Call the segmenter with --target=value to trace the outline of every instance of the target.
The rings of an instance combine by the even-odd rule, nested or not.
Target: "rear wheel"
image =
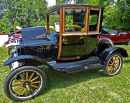
[[[119,73],[122,67],[123,62],[122,57],[119,53],[115,53],[111,55],[110,55],[107,61],[105,68],[104,67],[103,71],[106,76],[111,76],[115,75]]]
[[[40,94],[44,89],[46,85],[46,76],[44,72],[40,69],[36,67],[32,66],[24,66],[17,68],[10,72],[8,76],[6,78],[4,84],[4,91],[7,97],[13,100],[14,101],[22,101],[32,99]]]

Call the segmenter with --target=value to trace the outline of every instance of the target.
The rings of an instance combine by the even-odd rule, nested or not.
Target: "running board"
[[[57,71],[63,73],[70,73],[82,71],[90,69],[100,68],[104,67],[104,66],[100,64],[100,62],[99,58],[95,57],[90,57],[90,58],[83,60],[72,62],[57,62],[55,61],[47,62],[48,66]]]

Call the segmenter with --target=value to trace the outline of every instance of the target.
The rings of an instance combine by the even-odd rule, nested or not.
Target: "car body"
[[[103,8],[98,6],[87,5],[79,4],[67,4],[65,5],[58,5],[46,11],[46,27],[44,26],[25,28],[21,29],[21,33],[22,37],[19,41],[19,44],[15,45],[10,45],[8,50],[9,58],[8,60],[4,62],[3,66],[9,65],[11,72],[7,76],[4,83],[4,91],[7,97],[15,101],[22,101],[26,100],[31,99],[40,94],[44,89],[46,85],[46,76],[44,72],[39,66],[47,66],[56,71],[64,74],[77,72],[85,70],[100,68],[103,69],[104,74],[108,76],[112,76],[118,74],[122,67],[123,62],[122,57],[128,57],[127,51],[120,47],[114,47],[113,43],[110,39],[106,38],[100,39],[97,43],[96,39],[97,35],[100,35],[100,31],[102,20]]]
[[[0,35],[5,35],[7,33],[0,31]]]
[[[0,35],[2,35],[4,33],[0,31]]]
[[[123,44],[121,43],[126,44],[130,44],[130,31],[122,31],[116,30],[112,30],[108,32],[103,33],[105,32],[100,33],[102,34],[98,36],[97,35],[97,39],[105,38],[109,38],[110,39],[116,44]]]

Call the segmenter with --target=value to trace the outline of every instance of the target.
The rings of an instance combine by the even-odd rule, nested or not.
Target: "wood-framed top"
[[[102,25],[103,7],[90,5],[78,4],[65,4],[63,5],[59,5],[55,6],[52,8],[46,11],[46,27],[48,35],[50,32],[51,31],[59,33],[58,54],[57,59],[60,60],[66,60],[79,58],[79,56],[74,57],[62,58],[63,50],[63,43],[70,44],[64,41],[66,39],[70,40],[70,36],[72,38],[76,36],[79,36],[79,38],[85,38],[82,36],[89,35],[99,35],[100,33],[100,29]]]

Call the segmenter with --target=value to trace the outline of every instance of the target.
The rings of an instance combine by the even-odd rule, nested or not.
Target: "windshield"
[[[50,32],[54,31],[59,32],[60,26],[59,28],[60,16],[60,11],[58,10],[56,11],[55,11],[49,14],[49,20],[48,25],[49,23],[49,29],[48,27],[49,31]]]
[[[79,32],[77,31],[82,32],[81,29],[85,27],[85,22],[86,10],[84,9],[74,9],[70,8],[72,9],[66,9],[65,12],[65,32]]]

